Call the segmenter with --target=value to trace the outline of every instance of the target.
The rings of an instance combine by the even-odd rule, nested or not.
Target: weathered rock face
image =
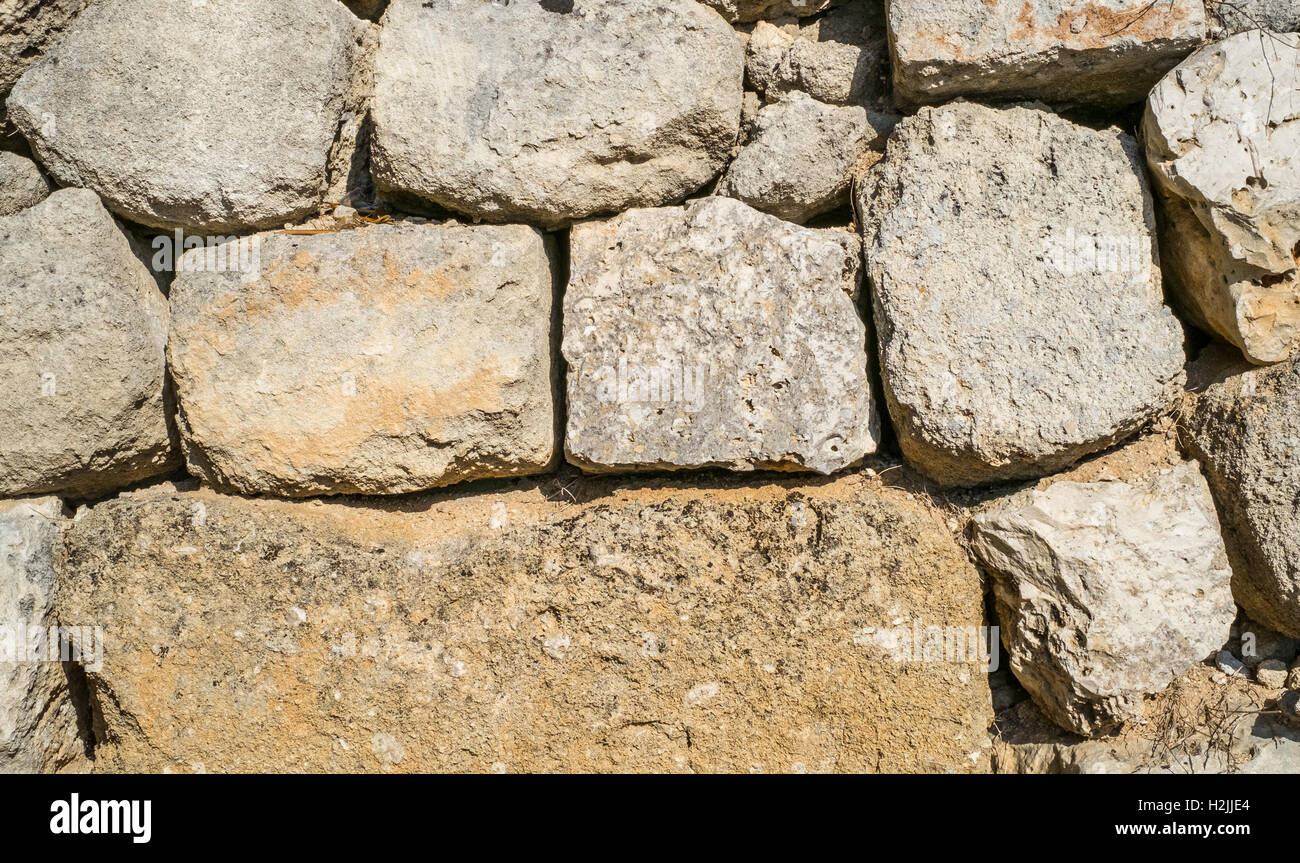
[[[700,0],[705,4],[715,9],[730,21],[749,22],[786,16],[810,16],[824,10],[836,0]],[[877,2],[877,0],[867,0],[867,2]]]
[[[1300,366],[1289,364],[1270,369],[1234,374],[1208,388],[1184,423],[1184,440],[1190,451],[1203,462],[1222,517],[1229,550],[1233,557],[1233,594],[1252,618],[1288,636],[1300,637]]]
[[[26,68],[48,48],[66,26],[91,0],[9,0],[0,11],[0,79],[0,96],[7,94]]]
[[[178,418],[190,472],[221,488],[281,495],[406,493],[468,479],[536,473],[553,462],[556,449],[550,344],[552,276],[545,240],[537,230],[521,226],[448,227],[407,223],[309,236],[266,234],[251,238],[255,268],[189,270],[203,253],[188,253],[172,290],[173,327],[168,351],[179,403]]]
[[[48,197],[52,189],[48,180],[31,160],[12,152],[0,151],[0,216],[8,216],[38,203]]]
[[[334,0],[265,3],[254,0],[208,0],[200,4],[167,0],[119,0],[94,3],[75,21],[61,41],[23,75],[7,101],[10,117],[26,136],[38,158],[62,186],[83,186],[98,192],[113,211],[143,225],[214,232],[276,226],[313,211],[322,200],[329,154],[338,128],[351,66],[355,18]]]
[[[904,455],[918,469],[945,485],[967,485],[1050,473],[1123,438],[1168,408],[1179,396],[1185,378],[1181,328],[1163,302],[1152,237],[1154,215],[1134,140],[1116,130],[1094,131],[1032,106],[998,109],[956,102],[942,108],[926,108],[899,123],[882,160],[858,183],[857,204],[862,220],[886,397]]]
[[[351,77],[344,96],[342,120],[328,163],[325,201],[357,208],[373,209],[378,201],[370,168],[370,144],[373,127],[370,112],[374,89],[374,59],[378,48],[379,30],[377,25],[359,23],[354,29],[354,57]]]
[[[0,220],[0,428],[0,494],[10,496],[56,492],[75,497],[100,494],[173,469],[178,463],[169,440],[164,393],[167,304],[145,266],[135,257],[126,237],[95,195],[85,190],[60,190],[38,205]]]
[[[1245,31],[1261,28],[1280,34],[1300,32],[1300,5],[1293,0],[1217,0],[1209,0],[1206,4],[1211,30],[1210,36],[1216,39]]]
[[[858,239],[848,232],[802,229],[727,198],[704,198],[680,208],[633,210],[611,221],[580,223],[571,233],[571,280],[565,295],[563,351],[568,367],[568,460],[588,471],[691,468],[703,467],[812,469],[826,474],[852,464],[875,449],[880,429],[869,381],[865,326],[856,309],[860,272]]]
[[[499,221],[519,220],[554,226],[588,215],[674,202],[703,186],[718,173],[738,136],[742,96],[743,48],[733,32],[715,13],[692,0],[578,0],[574,2],[494,4],[472,0],[395,0],[385,14],[376,66],[374,173],[380,190],[395,196],[414,196],[463,213]]]
[[[77,714],[69,695],[69,679],[60,660],[60,638],[55,634],[53,652],[47,634],[55,625],[52,611],[55,591],[54,553],[63,507],[57,497],[0,501],[0,773],[54,772],[85,765],[85,747],[79,735]]]
[[[569,505],[552,485],[481,495],[420,498],[398,508],[247,500],[206,493],[143,493],[98,505],[70,527],[63,552],[60,608],[71,620],[92,613],[107,621],[103,667],[89,676],[98,729],[97,771],[319,771],[971,771],[987,767],[988,685],[978,664],[902,660],[865,633],[903,621],[975,629],[984,615],[979,578],[935,513],[906,494],[852,477],[814,487],[723,485],[711,490],[616,490],[605,480],[577,480],[568,491],[588,504]]]
[[[1041,99],[1053,103],[1083,103],[1117,106],[1141,101],[1160,77],[1204,41],[1207,20],[1202,0],[984,0],[891,0],[887,3],[896,96],[903,102],[938,103],[959,96]]]
[[[853,106],[839,107],[818,102],[799,91],[787,95],[783,100],[763,107],[756,116],[754,137],[732,162],[718,187],[718,194],[734,197],[758,209],[798,224],[847,203],[853,177],[878,160],[886,138],[897,118]]]
[[[790,91],[801,91],[827,104],[878,106],[887,98],[889,88],[887,71],[888,45],[883,6],[874,0],[835,8],[821,17],[782,27],[764,21],[758,22],[748,40],[746,55],[746,76],[749,86],[770,101],[777,101]]]
[[[1286,359],[1300,344],[1300,173],[1294,165],[1300,142],[1300,34],[1274,35],[1253,31],[1202,48],[1162,80],[1150,95],[1142,125],[1148,162],[1164,205],[1163,255],[1177,299],[1195,323],[1238,346],[1252,362],[1265,363]]]
[[[67,26],[90,0],[8,0],[0,8],[0,142],[13,131],[6,123],[4,101],[13,86],[28,66],[41,56],[56,41]]]
[[[999,619],[1012,670],[1047,715],[1064,728],[1083,735],[1102,736],[1123,721],[1140,718],[1142,696],[1163,690],[1174,678],[1217,651],[1225,642],[1237,612],[1229,585],[1231,574],[1209,489],[1196,463],[1185,463],[1141,483],[1056,483],[1043,490],[1031,490],[992,505],[973,519],[973,550],[994,576]]]

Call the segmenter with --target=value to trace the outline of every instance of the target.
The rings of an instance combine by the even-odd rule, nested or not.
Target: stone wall
[[[817,0],[278,0],[83,0],[9,4],[0,25],[0,772],[448,771],[879,772],[1294,770],[1300,745],[1300,395],[1300,4],[1283,0]]]

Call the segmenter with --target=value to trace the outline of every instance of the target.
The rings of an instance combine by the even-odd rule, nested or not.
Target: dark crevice
[[[78,735],[82,742],[86,757],[93,760],[98,740],[95,734],[90,686],[85,669],[79,662],[69,660],[61,663],[66,679],[69,699],[75,710]]]
[[[567,425],[567,363],[561,351],[563,335],[563,304],[570,277],[570,230],[565,229],[549,235],[547,244],[553,270],[553,294],[551,322],[552,391],[553,395],[556,447],[550,470],[554,470],[564,464],[564,444]]]

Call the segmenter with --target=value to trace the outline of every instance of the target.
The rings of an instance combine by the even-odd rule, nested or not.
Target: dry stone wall
[[[1177,772],[1194,759],[1204,771],[1295,772],[1300,754],[1300,572],[1300,363],[1300,6],[1289,0],[944,0],[204,0],[16,1],[0,14],[0,771]]]

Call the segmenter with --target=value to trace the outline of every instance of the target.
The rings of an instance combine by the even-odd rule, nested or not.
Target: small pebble
[[[1288,675],[1286,664],[1278,659],[1267,659],[1260,663],[1257,668],[1255,674],[1257,682],[1267,687],[1275,689],[1281,689],[1285,686]]]
[[[1220,651],[1216,661],[1217,666],[1221,671],[1230,676],[1245,676],[1245,666],[1240,660],[1229,651],[1225,649]]]
[[[1280,698],[1278,704],[1280,713],[1285,720],[1296,725],[1300,725],[1300,691],[1294,690],[1287,690]]]

